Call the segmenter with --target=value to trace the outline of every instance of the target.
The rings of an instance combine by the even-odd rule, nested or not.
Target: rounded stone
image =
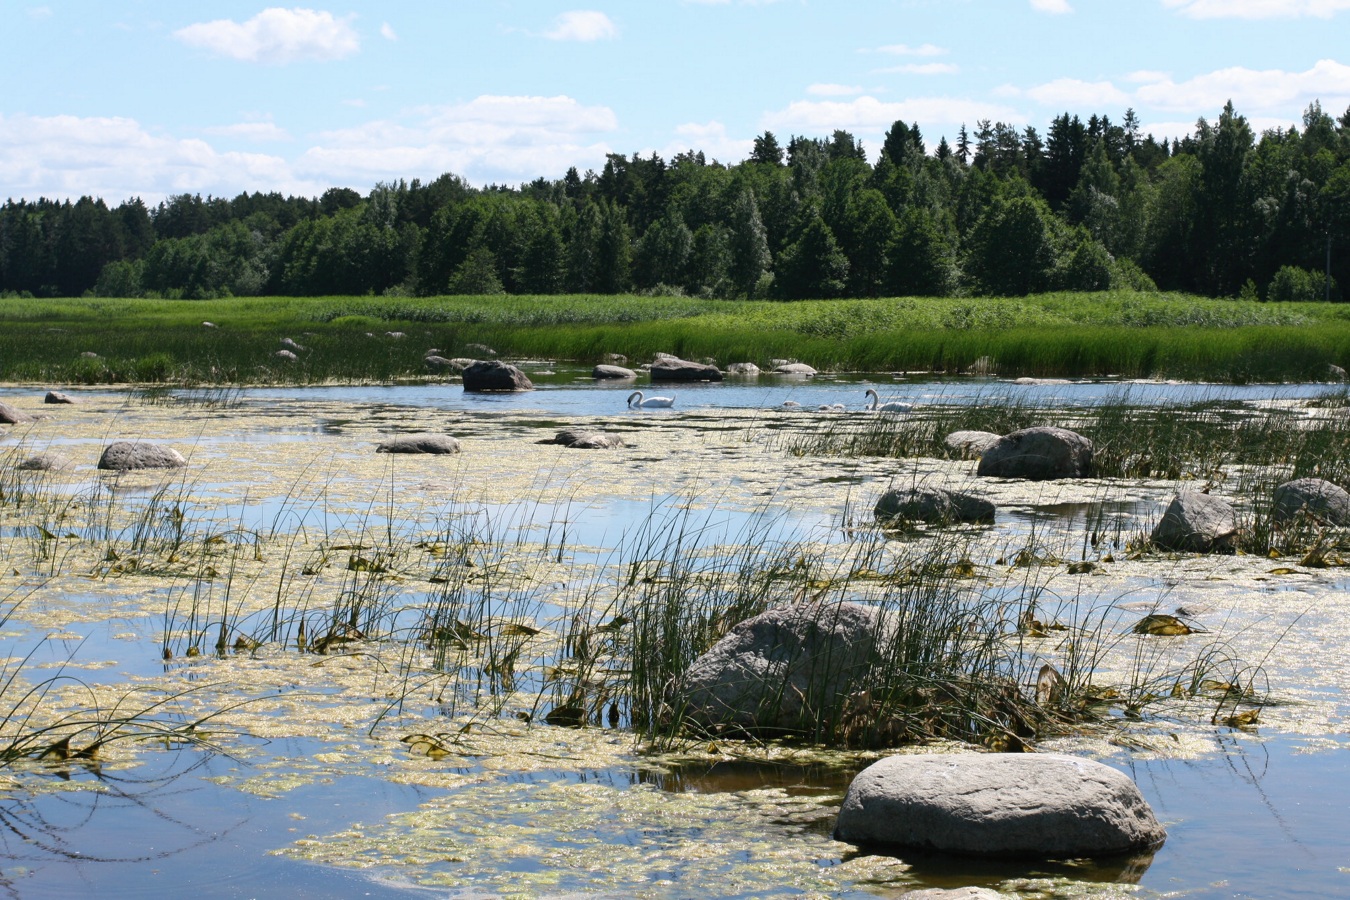
[[[835,832],[835,839],[863,846],[889,846],[983,857],[1055,859],[1104,856],[1154,848],[1167,836],[1132,779],[1118,770],[1092,760],[1057,754],[1004,754],[960,753],[893,756],[875,763],[857,775],[846,792]]]
[[[7,424],[25,424],[35,421],[34,417],[16,408],[0,402],[0,423]]]
[[[660,358],[650,366],[650,376],[653,381],[678,381],[682,382],[699,381],[721,382],[724,376],[716,366],[684,360],[669,358]]]
[[[533,384],[525,374],[515,366],[496,360],[480,360],[474,362],[463,370],[463,384],[465,392],[513,392],[533,390]]]
[[[985,499],[971,494],[938,488],[914,487],[889,490],[880,497],[874,507],[874,516],[883,523],[904,522],[920,522],[935,524],[993,522],[996,511],[994,504]]]
[[[1220,497],[1196,492],[1188,491],[1175,495],[1149,537],[1151,542],[1160,548],[1177,551],[1203,553],[1230,548],[1238,533],[1235,509]]]
[[[636,378],[636,372],[628,368],[611,364],[599,364],[593,367],[592,378],[599,380],[620,380]]]
[[[186,459],[175,449],[162,445],[136,441],[119,441],[107,446],[103,452],[97,465],[98,469],[121,471],[160,468],[177,468],[187,465]]]
[[[802,363],[787,363],[776,366],[773,370],[773,374],[811,377],[817,375],[817,370],[809,365]]]
[[[983,476],[1045,480],[1087,476],[1091,470],[1093,446],[1090,440],[1070,430],[1051,426],[1037,426],[1010,433],[1002,437],[984,452],[977,469],[977,475]]]
[[[962,430],[950,433],[944,440],[944,446],[950,451],[958,455],[963,459],[979,459],[991,447],[1001,439],[1000,435],[985,431],[967,430]]]
[[[1276,488],[1273,495],[1273,520],[1280,525],[1296,519],[1300,513],[1328,524],[1339,526],[1350,525],[1350,492],[1324,479],[1309,477],[1284,482]]]
[[[453,437],[446,435],[423,433],[394,436],[383,441],[376,447],[376,452],[410,454],[452,454],[460,452],[460,442]]]

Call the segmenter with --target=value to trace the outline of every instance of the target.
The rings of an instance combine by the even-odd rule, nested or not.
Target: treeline
[[[0,292],[24,295],[213,298],[234,295],[378,295],[618,293],[783,299],[966,294],[1017,295],[1049,290],[1156,289],[1280,300],[1341,299],[1336,284],[1350,276],[1350,110],[1336,120],[1313,102],[1299,127],[1255,133],[1229,103],[1213,124],[1201,118],[1191,136],[1170,143],[1142,135],[1133,110],[1118,124],[1103,116],[1058,116],[1045,132],[984,121],[929,150],[917,124],[893,123],[875,166],[852,134],[838,130],[828,139],[792,137],[784,147],[770,131],[756,139],[749,159],[727,166],[692,150],[667,161],[658,156],[610,154],[602,170],[512,186],[473,187],[455,175],[378,185],[367,195],[336,187],[316,199],[256,193],[226,199],[179,194],[151,209],[137,198],[110,209],[102,199],[9,201],[0,210]]]

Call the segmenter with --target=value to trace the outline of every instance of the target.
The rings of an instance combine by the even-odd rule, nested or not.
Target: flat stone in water
[[[437,454],[441,455],[459,453],[461,448],[459,441],[453,437],[447,435],[420,433],[392,437],[380,443],[375,452],[388,453],[419,454]]]
[[[1166,834],[1131,778],[1117,770],[1092,760],[1056,754],[1006,754],[960,753],[893,756],[875,763],[856,776],[845,795],[835,832],[835,839],[864,846],[882,845],[984,857],[1056,859],[1112,855],[1153,848],[1165,841]]]

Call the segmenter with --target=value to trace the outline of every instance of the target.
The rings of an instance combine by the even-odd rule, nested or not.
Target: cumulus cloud
[[[218,151],[205,141],[154,135],[131,118],[103,117],[0,115],[0,180],[13,197],[74,198],[85,195],[101,196],[113,204],[136,195],[152,203],[177,192],[232,195],[244,189],[315,195],[331,185],[297,178],[287,160],[275,155]]]
[[[203,49],[214,55],[249,62],[283,64],[301,60],[334,60],[349,56],[359,51],[359,38],[350,23],[351,17],[337,19],[330,12],[301,8],[268,8],[245,22],[223,19],[189,25],[174,32],[174,37],[187,45]]]
[[[909,98],[901,101],[883,102],[871,96],[863,96],[847,102],[835,101],[797,101],[782,110],[769,113],[763,119],[765,127],[790,133],[827,134],[837,128],[855,132],[858,136],[875,140],[885,133],[896,120],[919,121],[926,134],[940,135],[942,126],[956,126],[963,122],[974,122],[985,118],[996,121],[1019,121],[1023,116],[1008,107],[969,99],[944,97]]]
[[[393,41],[397,41],[398,37],[397,34],[393,28],[387,21],[381,24],[380,33],[386,40]]]
[[[1288,18],[1305,17],[1330,18],[1339,12],[1350,9],[1350,0],[1162,0],[1165,6],[1177,9],[1182,15],[1197,19],[1230,18],[1249,19]]]
[[[271,142],[282,142],[292,140],[291,136],[283,129],[271,122],[246,122],[222,126],[214,126],[203,129],[207,134],[236,138],[258,143]]]
[[[724,124],[716,120],[705,123],[685,123],[675,128],[676,138],[657,152],[669,160],[679,154],[691,150],[703,152],[708,159],[714,159],[724,163],[736,163],[748,157],[753,149],[753,139],[737,139],[729,136]]]
[[[1025,91],[1026,95],[1044,105],[1073,109],[1095,109],[1130,106],[1130,96],[1109,82],[1090,82],[1069,78],[1060,78]]]
[[[552,40],[588,42],[616,38],[619,33],[617,26],[603,12],[588,10],[576,10],[563,13],[556,17],[550,30],[544,36]]]
[[[897,74],[934,75],[955,74],[961,71],[957,65],[945,63],[924,63],[922,64],[908,64],[882,68],[874,71],[879,74]]]
[[[928,57],[944,55],[948,52],[946,49],[930,43],[925,43],[918,46],[912,46],[903,43],[882,46],[869,50],[865,49],[859,52],[873,52],[891,55]]]
[[[1030,0],[1030,4],[1033,9],[1037,11],[1052,14],[1066,14],[1074,11],[1067,0]]]
[[[819,83],[808,86],[807,93],[814,96],[852,96],[863,93],[863,88],[859,86],[853,86],[829,83]]]
[[[1301,110],[1314,100],[1320,100],[1327,109],[1341,109],[1350,103],[1350,66],[1325,58],[1304,72],[1288,72],[1281,70],[1258,70],[1236,67],[1214,71],[1177,83],[1169,77],[1143,84],[1134,92],[1139,102],[1161,110],[1179,112],[1209,111],[1210,116],[1231,99],[1239,112],[1251,116],[1285,117],[1293,110]]]

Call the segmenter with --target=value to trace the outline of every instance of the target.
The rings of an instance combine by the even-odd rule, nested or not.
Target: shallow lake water
[[[865,388],[918,405],[1001,402],[1069,407],[1128,397],[1131,403],[1211,402],[1234,407],[1294,404],[1326,392],[1325,385],[1240,386],[883,378],[771,379],[656,387],[677,397],[673,410],[628,411],[623,404],[634,383],[593,383],[583,372],[527,366],[540,389],[528,394],[475,397],[450,384],[253,388],[230,392],[70,389],[75,407],[43,407],[33,387],[0,387],[0,400],[48,418],[0,432],[0,458],[50,448],[72,457],[74,469],[41,483],[44,498],[69,498],[69,516],[36,524],[19,511],[0,523],[0,598],[19,605],[0,629],[0,653],[31,672],[75,675],[104,701],[127,687],[194,686],[207,707],[237,689],[264,697],[219,728],[213,751],[175,744],[115,754],[98,766],[73,762],[22,767],[0,777],[0,839],[6,843],[0,887],[16,896],[413,896],[897,896],[918,886],[988,885],[1020,896],[1350,896],[1350,703],[1350,602],[1343,568],[1292,572],[1268,560],[1192,557],[1122,561],[1094,574],[1046,576],[1043,609],[1065,609],[1084,596],[1111,607],[1113,628],[1155,608],[1185,607],[1268,670],[1275,703],[1251,731],[1211,726],[1179,713],[1134,743],[1066,740],[1048,749],[1089,754],[1132,774],[1170,835],[1152,858],[1022,867],[927,857],[863,858],[828,836],[853,765],[789,754],[773,759],[721,749],[680,761],[642,757],[626,728],[563,729],[509,718],[446,744],[454,752],[432,759],[401,737],[458,726],[458,713],[431,689],[390,702],[386,681],[404,658],[397,648],[302,660],[279,643],[251,656],[183,658],[195,634],[209,640],[221,608],[244,630],[264,631],[275,595],[314,611],[360,583],[352,561],[390,535],[488,534],[508,549],[506,563],[535,572],[552,553],[569,566],[533,579],[596,577],[642,529],[685,528],[709,549],[746,541],[843,543],[883,487],[895,481],[936,479],[989,493],[1002,510],[994,525],[961,532],[992,586],[1017,550],[1034,545],[1063,560],[1076,559],[1090,531],[1146,532],[1177,486],[1161,481],[979,484],[965,461],[801,458],[785,452],[778,435],[861,413]],[[126,546],[139,510],[162,537],[173,511],[221,548],[213,578],[178,570],[137,571],[91,547]],[[189,468],[171,476],[108,477],[92,467],[106,442],[132,438],[165,441],[190,456]],[[449,431],[465,444],[454,459],[375,457],[372,445],[392,431]],[[534,442],[574,423],[620,430],[630,447],[617,453],[581,454]],[[543,624],[570,611],[570,584],[545,596],[504,588],[502,604]],[[393,631],[407,631],[438,590],[409,577],[390,584]],[[1180,652],[1181,639],[1166,638],[1156,654]],[[814,407],[837,403],[849,411],[820,415]]]

